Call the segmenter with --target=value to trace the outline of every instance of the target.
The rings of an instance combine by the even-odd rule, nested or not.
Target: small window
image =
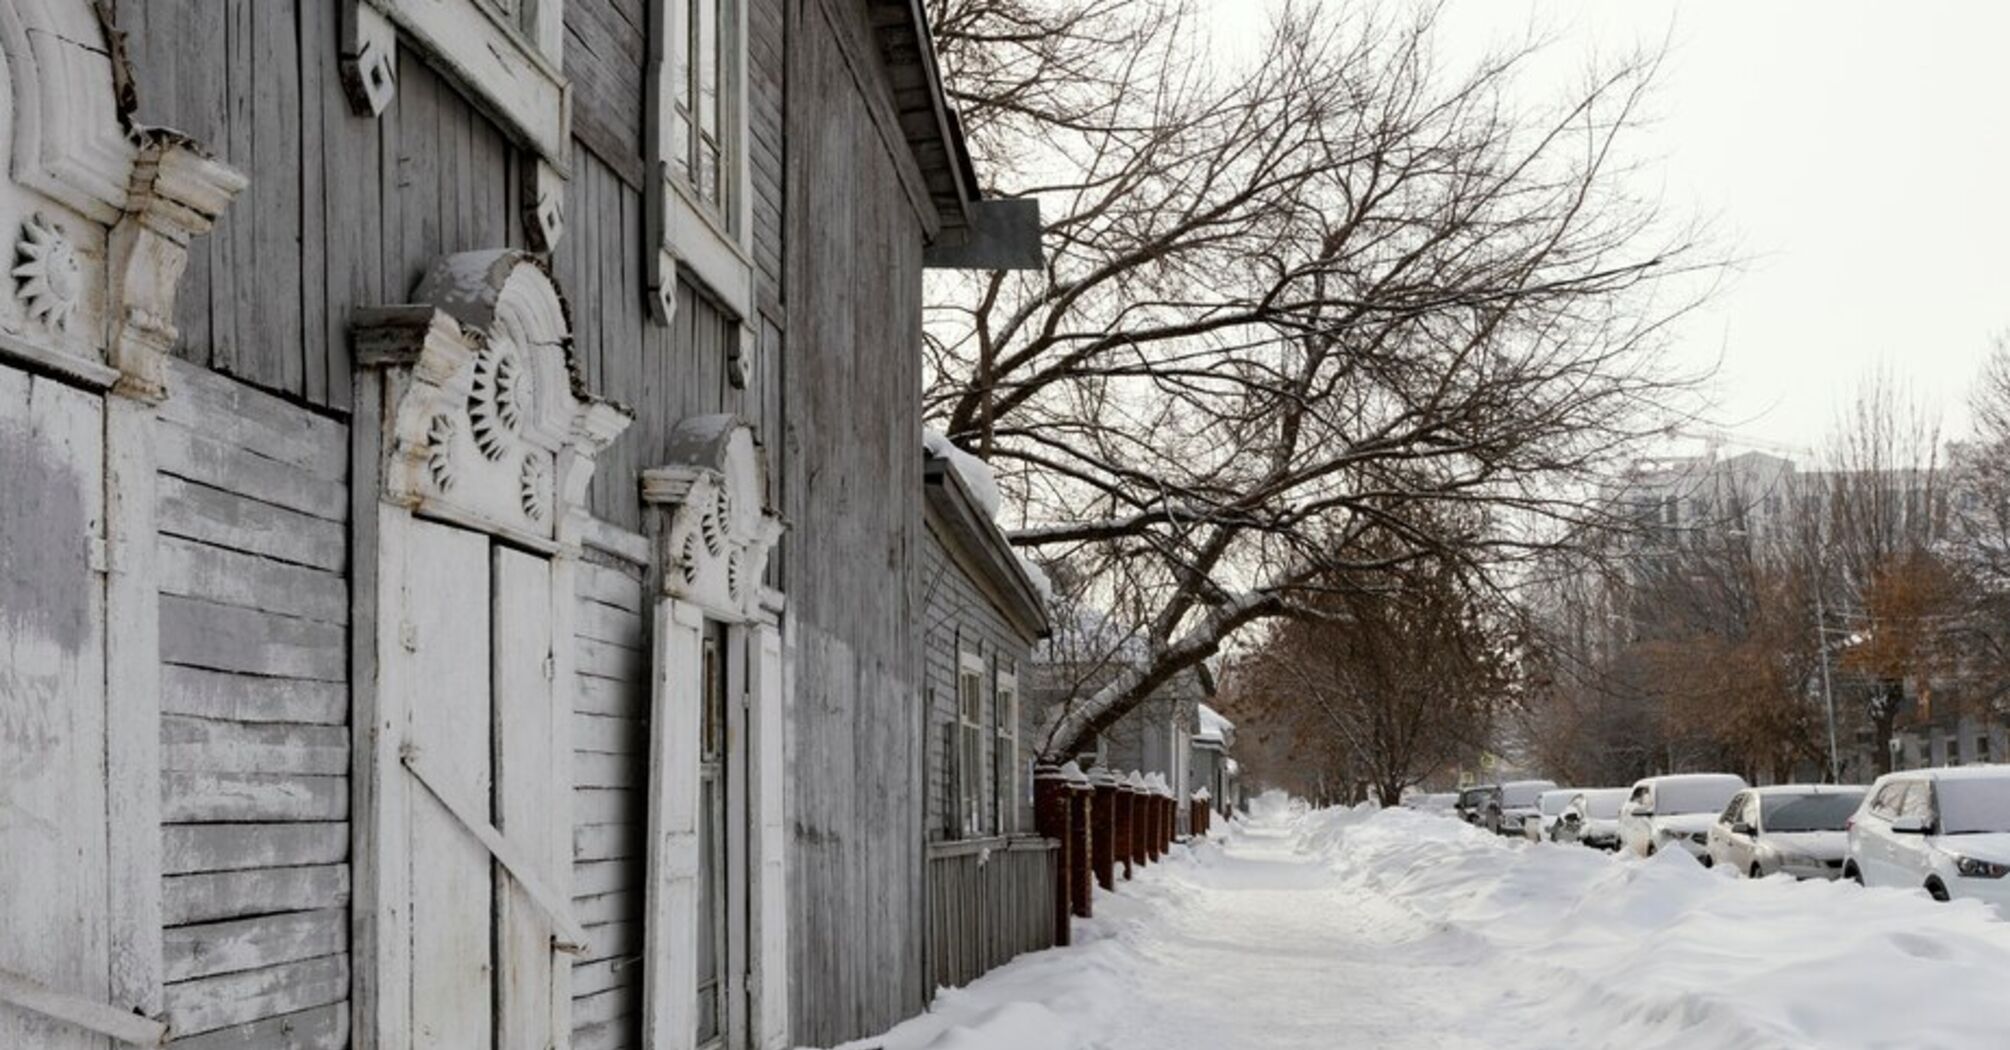
[[[1651,799],[1651,787],[1644,785],[1635,788],[1628,802],[1638,805],[1649,803]]]
[[[1898,814],[1899,804],[1903,797],[1905,786],[1903,782],[1891,782],[1878,789],[1871,800],[1870,811],[1873,815],[1889,820]]]
[[[1916,817],[1930,825],[1932,821],[1932,805],[1930,785],[1923,781],[1913,781],[1905,785],[1904,793],[1898,803],[1898,815],[1906,817]]]
[[[733,0],[672,0],[668,6],[675,16],[671,29],[672,63],[668,78],[670,138],[665,158],[673,174],[691,197],[711,210],[729,232],[738,234],[734,190],[739,162],[733,124],[739,104],[733,67],[738,55],[738,17]]]
[[[962,831],[965,836],[977,836],[987,833],[987,778],[984,774],[984,663],[981,657],[967,650],[959,654],[958,714],[959,718],[958,785],[958,809],[962,819]]]
[[[1989,763],[1991,756],[1991,737],[1985,733],[1976,737],[1975,746],[1975,756],[1978,763]]]
[[[1745,808],[1746,794],[1740,793],[1732,798],[1720,816],[1719,821],[1725,824],[1734,824],[1742,820]]]

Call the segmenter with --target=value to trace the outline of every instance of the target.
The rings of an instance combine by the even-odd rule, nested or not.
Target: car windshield
[[[1742,782],[1734,778],[1714,779],[1675,780],[1659,783],[1655,789],[1655,809],[1658,814],[1673,815],[1721,811],[1733,795],[1743,788]]]
[[[1607,792],[1590,793],[1585,796],[1587,816],[1592,819],[1603,819],[1608,820],[1617,818],[1621,807],[1628,795],[1624,789]]]
[[[1769,795],[1762,798],[1762,818],[1764,831],[1768,833],[1788,833],[1844,830],[1846,823],[1862,801],[1863,793],[1858,791],[1795,795]]]
[[[2010,776],[1969,779],[1942,779],[1935,786],[1939,809],[1940,832],[1944,834],[1965,834],[2010,832]]]
[[[1541,813],[1546,816],[1554,816],[1563,812],[1568,806],[1573,796],[1567,793],[1557,792],[1549,792],[1542,796],[1539,803]]]

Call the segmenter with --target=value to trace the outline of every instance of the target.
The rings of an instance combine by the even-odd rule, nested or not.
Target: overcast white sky
[[[1443,22],[1447,52],[1478,50],[1491,41],[1518,38],[1533,21],[1551,30],[1559,42],[1525,82],[1530,92],[1564,89],[1591,57],[1672,36],[1674,50],[1661,80],[1656,122],[1640,142],[1659,162],[1643,187],[1679,210],[1711,216],[1727,245],[1752,261],[1746,271],[1679,334],[1680,353],[1701,364],[1722,359],[1716,413],[1728,428],[1762,440],[1802,446],[1818,443],[1861,378],[1882,366],[1943,409],[1950,437],[1965,427],[1964,393],[1994,334],[2010,330],[2010,4],[1999,0],[1895,4],[1860,2],[1791,3],[1748,0],[1447,0]],[[1249,27],[1251,0],[1215,0],[1227,20]]]

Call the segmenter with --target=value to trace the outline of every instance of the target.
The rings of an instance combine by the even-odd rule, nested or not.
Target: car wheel
[[[1860,869],[1853,863],[1847,863],[1843,874],[1845,879],[1859,886],[1864,886],[1864,879]]]
[[[1759,879],[1763,877],[1763,872],[1759,864],[1754,862],[1749,871],[1749,877],[1753,879]]]
[[[1644,856],[1652,858],[1656,852],[1656,848],[1654,844],[1651,843],[1646,846]]]
[[[1940,902],[1948,902],[1951,898],[1949,893],[1943,883],[1937,878],[1929,878],[1925,885],[1925,889],[1934,900]]]
[[[1708,854],[1703,854],[1699,859],[1701,866],[1707,869],[1713,868],[1715,862],[1713,857]]]

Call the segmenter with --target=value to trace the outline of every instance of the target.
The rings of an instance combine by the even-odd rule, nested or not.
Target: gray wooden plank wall
[[[214,373],[176,362],[156,427],[161,678],[162,792],[166,1007],[178,1047],[332,1048],[346,1045],[348,1031],[349,829],[347,427],[338,422]]]
[[[926,830],[930,841],[957,837],[950,824],[954,808],[954,765],[959,755],[948,747],[958,724],[959,651],[967,648],[985,661],[982,759],[986,785],[998,783],[997,763],[1004,760],[993,728],[1002,713],[997,710],[997,677],[1001,670],[1016,672],[1021,682],[1020,759],[1023,767],[1035,756],[1031,707],[1024,699],[1030,665],[1030,646],[985,595],[933,528],[927,530],[921,554],[923,688],[928,714],[925,748]],[[1022,768],[1018,781],[1020,790],[1003,802],[1008,824],[996,832],[1030,831],[1033,824],[1029,774]]]
[[[590,549],[577,572],[575,713],[572,752],[574,775],[574,910],[590,936],[591,955],[574,961],[572,1014],[575,1050],[614,1050],[641,1047],[642,961],[648,773],[650,644],[641,567]]]
[[[916,594],[922,495],[919,412],[922,224],[898,186],[895,157],[871,119],[861,80],[841,51],[835,32],[867,40],[860,4],[790,0],[787,55],[786,304],[791,349],[786,368],[785,515],[791,527],[786,579],[796,658],[790,716],[792,1036],[799,1044],[828,1045],[871,1034],[923,1009],[927,990],[922,835],[922,733]]]

